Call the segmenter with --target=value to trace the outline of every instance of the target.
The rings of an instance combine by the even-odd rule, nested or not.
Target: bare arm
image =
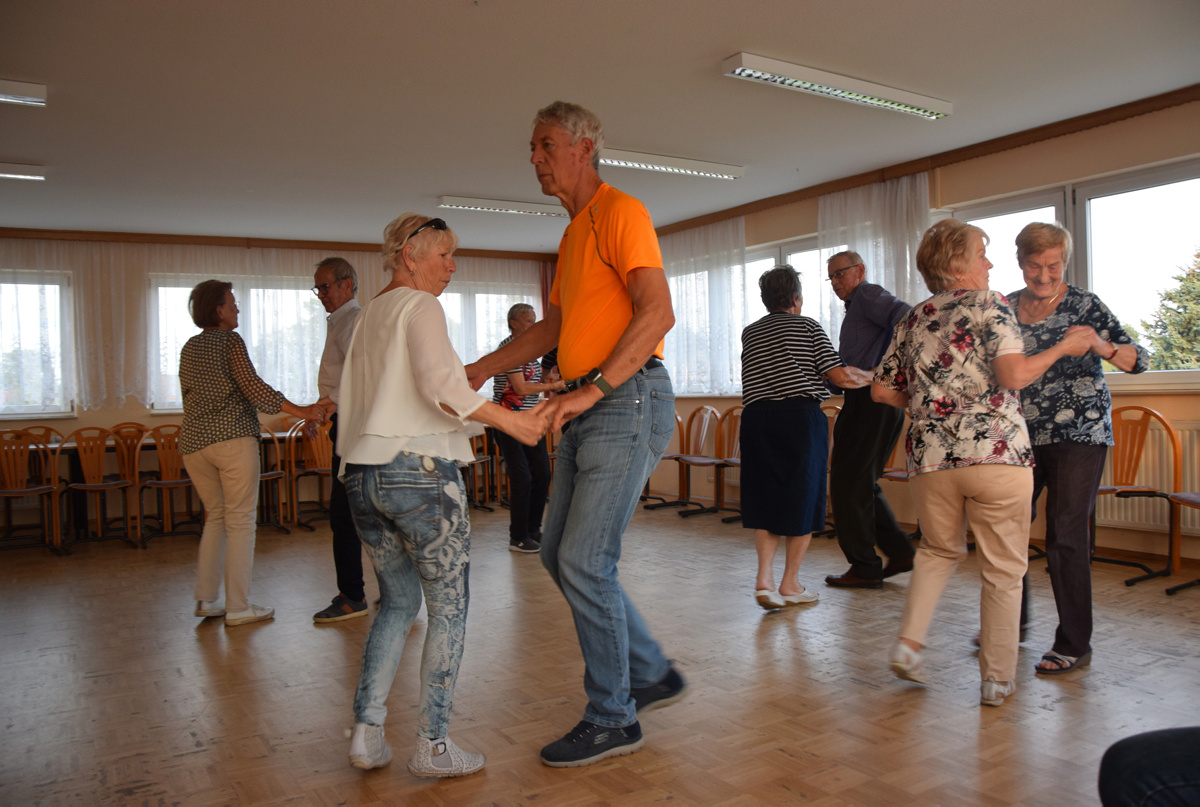
[[[537,393],[558,391],[565,387],[561,380],[554,382],[535,382],[527,381],[521,372],[507,373],[508,381],[518,395],[523,397]]]
[[[910,400],[909,396],[905,393],[885,387],[876,382],[871,385],[871,391],[872,399],[876,402],[886,404],[893,407],[903,409],[907,409]]]
[[[515,411],[487,402],[466,417],[466,419],[476,421],[501,430],[523,443],[531,446],[536,445],[546,431],[548,419],[545,402],[541,403],[529,410]],[[441,403],[442,409],[453,415],[458,415],[451,407]]]
[[[627,280],[634,310],[632,319],[610,354],[600,365],[601,372],[608,383],[615,388],[633,376],[649,359],[659,343],[675,323],[669,288],[663,268],[642,267],[629,271]],[[556,396],[549,404],[551,415],[551,431],[559,430],[562,424],[591,407],[603,394],[599,388],[589,384],[565,395]]]
[[[1094,344],[1090,348],[1091,352],[1124,372],[1132,372],[1138,361],[1138,351],[1136,346],[1132,344],[1118,344],[1102,340],[1097,333]]]
[[[851,366],[841,366],[830,369],[824,376],[842,389],[856,389],[868,386],[872,381],[872,372]]]
[[[511,368],[525,364],[544,355],[557,346],[561,329],[561,307],[550,303],[545,318],[536,322],[523,333],[501,348],[484,356],[466,367],[467,377],[472,387],[478,391],[488,378],[505,372]]]
[[[1090,351],[1096,338],[1095,330],[1086,326],[1071,326],[1060,342],[1048,349],[1032,356],[1019,353],[1011,353],[996,357],[991,364],[997,380],[1003,387],[1014,390],[1020,390],[1040,377],[1059,359],[1065,356],[1081,356]]]

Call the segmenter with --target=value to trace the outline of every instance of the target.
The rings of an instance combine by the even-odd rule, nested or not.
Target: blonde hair
[[[1034,222],[1025,226],[1017,236],[1015,242],[1017,249],[1016,255],[1018,264],[1023,266],[1030,257],[1050,249],[1061,248],[1064,266],[1070,259],[1073,244],[1071,234],[1063,227],[1057,223]]]
[[[931,226],[924,234],[916,254],[917,267],[930,291],[935,293],[956,287],[970,257],[971,238],[978,235],[986,246],[990,239],[982,229],[955,219],[946,219]]]
[[[434,217],[409,212],[401,215],[388,224],[384,231],[384,239],[382,250],[385,271],[393,272],[401,265],[403,249],[409,242],[410,235],[423,225],[434,220]],[[451,250],[457,248],[458,240],[454,232],[448,228],[444,230],[429,228],[416,235],[412,241],[413,249],[411,253],[412,260],[421,260],[431,248],[444,245],[448,242]]]

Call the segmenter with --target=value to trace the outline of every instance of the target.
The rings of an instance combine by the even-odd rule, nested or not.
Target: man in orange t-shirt
[[[539,111],[534,121],[530,155],[544,194],[558,197],[572,218],[563,236],[546,316],[504,347],[466,368],[476,389],[490,376],[543,355],[557,345],[560,372],[570,391],[552,399],[545,409],[551,430],[573,421],[557,447],[552,489],[540,551],[541,559],[571,607],[586,668],[584,685],[588,700],[583,719],[570,733],[541,749],[542,762],[553,767],[575,767],[640,750],[643,740],[637,713],[676,701],[686,685],[653,638],[617,579],[622,535],[638,503],[641,490],[668,445],[675,423],[674,394],[662,361],[664,336],[675,323],[670,294],[652,221],[642,203],[601,181],[597,168],[604,135],[596,115],[576,105],[559,101]]]

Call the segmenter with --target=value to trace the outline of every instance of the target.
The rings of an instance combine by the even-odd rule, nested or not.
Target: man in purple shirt
[[[903,427],[904,411],[872,401],[869,388],[843,391],[844,405],[835,423],[829,487],[839,544],[851,568],[844,574],[826,576],[826,584],[837,587],[880,588],[884,578],[912,570],[914,553],[908,533],[899,526],[878,482]],[[865,268],[860,254],[846,250],[832,256],[827,263],[827,273],[835,294],[845,303],[846,313],[840,332],[839,354],[846,365],[873,372],[890,342],[894,327],[911,307],[877,284],[865,282]],[[876,544],[889,559],[886,567],[875,550]]]

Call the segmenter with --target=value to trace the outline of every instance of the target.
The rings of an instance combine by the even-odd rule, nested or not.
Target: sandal
[[[781,596],[775,591],[765,589],[755,590],[755,598],[758,604],[765,610],[773,610],[783,608],[785,603]]]
[[[1045,675],[1057,675],[1070,672],[1080,667],[1085,667],[1090,664],[1091,650],[1078,657],[1065,656],[1052,650],[1043,655],[1042,659],[1035,667],[1035,673]],[[1043,666],[1043,664],[1057,665],[1052,667]]]

